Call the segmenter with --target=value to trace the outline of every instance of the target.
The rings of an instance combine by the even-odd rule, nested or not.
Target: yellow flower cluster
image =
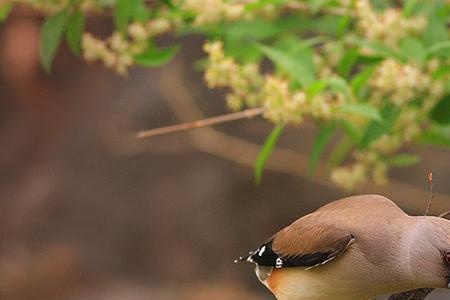
[[[265,117],[275,123],[286,123],[299,124],[305,116],[309,116],[317,120],[324,120],[339,119],[345,117],[338,113],[335,109],[346,101],[343,94],[329,91],[325,91],[314,96],[309,99],[303,90],[298,90],[292,91],[289,87],[290,83],[288,80],[273,76],[266,76],[263,91],[263,103],[266,108]]]
[[[309,115],[316,119],[328,120],[340,116],[333,113],[333,108],[345,102],[345,98],[342,94],[328,91],[316,95],[308,100],[304,91],[300,90],[292,91],[290,87],[291,83],[288,79],[278,76],[269,75],[263,76],[254,64],[241,65],[237,63],[231,58],[226,56],[221,42],[214,42],[205,44],[204,49],[208,56],[208,63],[205,72],[205,80],[210,88],[221,87],[227,87],[232,90],[227,96],[227,102],[229,107],[233,110],[239,110],[245,107],[253,107],[260,104],[266,108],[264,116],[268,119],[275,123],[286,123],[299,124],[305,115]]]
[[[280,123],[284,124],[286,123],[299,124],[303,120],[303,116],[307,108],[306,96],[303,91],[298,91],[293,94],[290,90],[288,81],[277,77],[267,76],[265,79],[265,83],[263,89],[263,102],[266,109],[264,115],[268,119],[275,123]]]
[[[205,43],[204,50],[209,55],[204,77],[209,88],[229,88],[226,98],[228,107],[235,112],[248,107],[264,107],[264,117],[272,122],[284,124],[300,124],[307,117],[323,121],[346,120],[356,128],[366,128],[370,121],[364,114],[346,113],[338,108],[347,102],[359,103],[358,99],[346,82],[339,77],[340,82],[330,80],[341,76],[345,77],[354,70],[346,70],[344,75],[341,69],[347,45],[358,34],[362,40],[378,43],[397,51],[404,38],[419,36],[426,26],[427,20],[424,16],[404,17],[401,9],[391,8],[379,11],[373,8],[370,0],[338,0],[323,8],[331,8],[340,15],[349,13],[358,32],[352,34],[350,29],[345,39],[329,40],[311,48],[314,52],[315,73],[320,81],[327,85],[317,93],[306,90],[295,88],[296,84],[285,74],[263,74],[255,63],[240,64],[231,57],[226,56],[222,42]],[[380,62],[366,84],[365,102],[380,110],[390,104],[399,113],[391,129],[361,150],[354,151],[351,155],[353,162],[346,166],[333,169],[331,176],[332,181],[347,189],[352,189],[370,179],[378,183],[385,183],[390,163],[389,157],[414,140],[423,132],[430,111],[446,91],[446,85],[450,78],[449,74],[435,74],[443,64],[449,64],[450,60],[445,61],[435,58],[424,62],[411,59],[407,64],[388,58]],[[152,38],[163,33],[193,26],[214,26],[222,22],[251,19],[258,17],[269,18],[279,16],[288,9],[309,10],[308,4],[295,1],[283,1],[235,0],[173,0],[174,5],[178,8],[176,12],[166,7],[155,6],[152,16],[159,16],[145,23],[130,23],[125,32],[115,32],[107,39],[99,39],[88,33],[84,33],[82,40],[83,57],[89,61],[100,61],[120,74],[126,74],[135,56],[145,52]],[[74,5],[71,0],[10,0],[9,2],[23,3],[49,14]],[[81,0],[76,3],[83,10],[100,10],[105,8],[96,0]],[[371,51],[360,45],[360,51]],[[252,4],[257,4],[251,9],[246,9]]]
[[[121,33],[116,32],[106,41],[94,37],[89,33],[84,33],[82,40],[83,57],[88,61],[101,60],[106,67],[113,68],[118,74],[125,75],[128,69],[133,63],[132,53],[128,42]]]
[[[399,150],[399,149],[402,145],[402,137],[398,134],[384,134],[380,137],[370,145],[370,148],[379,153],[388,154],[386,155],[392,154]]]
[[[421,120],[424,116],[418,107],[405,107],[400,110],[398,118],[394,125],[391,133],[383,135],[370,145],[370,148],[378,153],[388,155],[396,152],[404,145],[412,142],[422,133]]]
[[[389,167],[388,161],[389,157],[399,151],[403,146],[412,142],[422,133],[423,119],[426,113],[419,106],[402,106],[399,112],[399,115],[391,131],[383,135],[370,144],[367,150],[361,150],[353,154],[355,161],[351,167],[341,167],[334,170],[331,175],[331,179],[337,184],[345,188],[350,190],[362,183],[368,180],[370,176],[375,183],[382,184],[387,183],[387,174]]]
[[[336,184],[348,190],[353,190],[360,184],[367,180],[368,169],[361,163],[357,163],[349,167],[339,167],[334,169],[331,173],[331,180]]]
[[[337,119],[346,119],[349,117],[343,114],[336,110],[339,106],[346,103],[347,101],[346,97],[343,93],[334,91],[325,91],[320,93],[311,99],[311,116],[316,119],[326,120]]]
[[[369,145],[368,149],[359,151],[353,154],[355,162],[349,166],[339,167],[332,171],[331,176],[332,181],[343,188],[351,190],[370,179],[379,184],[387,183],[387,173],[389,169],[389,157],[399,151],[404,145],[412,143],[422,132],[424,124],[423,119],[436,102],[443,95],[445,78],[438,80],[432,79],[431,75],[438,67],[438,62],[431,60],[422,70],[410,64],[403,64],[391,59],[386,59],[378,66],[369,82],[371,89],[367,100],[374,105],[379,107],[388,101],[396,105],[396,109],[399,109],[399,114],[390,132],[384,134]],[[422,100],[414,105],[406,105],[415,100]]]
[[[373,97],[376,99],[380,99],[387,96],[393,103],[400,106],[405,104],[419,96],[427,89],[430,84],[431,80],[429,75],[420,71],[418,68],[408,64],[404,64],[392,59],[386,59],[380,64],[370,82],[370,84],[373,89]]]
[[[148,43],[148,39],[154,36],[170,30],[171,26],[169,21],[165,19],[153,19],[146,24],[138,23],[133,23],[128,26],[128,36],[117,31],[112,34],[107,40],[98,39],[89,33],[84,33],[82,40],[83,57],[88,61],[94,61],[99,60],[103,62],[105,66],[113,69],[119,74],[123,75],[127,74],[128,68],[133,65],[133,56],[143,53],[147,49]]]
[[[195,25],[202,25],[215,23],[224,19],[230,20],[234,20],[238,19],[242,17],[245,11],[245,3],[242,1],[235,1],[213,0],[188,0],[184,2],[183,8],[189,11],[193,11],[196,15],[194,22]]]
[[[356,162],[349,166],[335,168],[331,173],[331,180],[338,185],[348,190],[353,190],[358,186],[366,182],[370,178],[376,183],[381,185],[388,183],[387,179],[388,165],[384,156],[378,152],[373,150],[357,151],[354,155]]]
[[[374,40],[383,42],[386,45],[392,47],[396,47],[399,40],[407,36],[413,35],[422,32],[426,25],[426,17],[412,17],[407,19],[403,17],[401,10],[391,8],[387,9],[380,13],[375,12],[369,0],[357,0],[355,4],[355,12],[358,19],[358,26],[361,31],[368,40]]]
[[[420,127],[422,115],[418,108],[410,107],[405,107],[401,110],[397,121],[393,129],[395,132],[399,133],[400,138],[402,143],[410,143],[421,134],[422,130],[421,125]]]
[[[199,26],[217,23],[224,20],[233,21],[240,19],[249,19],[255,17],[255,14],[266,17],[272,17],[278,13],[278,11],[275,6],[269,3],[260,7],[256,10],[246,10],[247,4],[257,3],[259,0],[179,0],[178,3],[182,8],[184,10],[193,12],[195,14],[195,18],[193,24]]]
[[[391,132],[384,134],[369,145],[368,149],[355,152],[353,155],[355,162],[349,167],[339,167],[332,171],[331,176],[332,181],[348,190],[352,190],[357,186],[367,181],[370,177],[375,183],[380,184],[387,183],[387,173],[389,169],[388,158],[400,150],[400,148],[406,144],[411,143],[422,131],[420,119],[421,115],[419,108],[411,107],[404,107],[400,112],[397,120]]]
[[[205,73],[205,80],[210,88],[221,87],[228,87],[232,90],[227,96],[227,103],[231,110],[237,111],[246,106],[253,107],[259,105],[261,100],[260,95],[263,83],[263,78],[260,73],[257,65],[253,64],[240,65],[235,62],[232,58],[226,57],[223,48],[222,42],[213,42],[204,44],[204,50],[208,55],[208,64]]]

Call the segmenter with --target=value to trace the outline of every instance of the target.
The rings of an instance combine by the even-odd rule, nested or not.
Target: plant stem
[[[136,139],[145,138],[182,131],[194,129],[213,125],[228,122],[246,118],[252,118],[256,116],[261,115],[264,111],[264,107],[259,107],[257,108],[249,109],[234,113],[227,114],[200,120],[169,126],[163,127],[147,130],[141,131],[136,134]]]

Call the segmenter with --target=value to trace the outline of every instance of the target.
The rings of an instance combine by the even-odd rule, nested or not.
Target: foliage
[[[256,161],[255,166],[255,179],[257,184],[260,184],[265,164],[271,153],[281,134],[283,130],[284,126],[282,125],[277,125],[271,132],[262,148],[262,149]]]
[[[388,168],[408,166],[419,161],[415,155],[398,153],[407,145],[417,143],[450,147],[450,41],[449,37],[450,3],[444,0],[417,1],[362,0],[297,1],[291,0],[167,0],[163,1],[127,0],[28,0],[0,1],[0,20],[7,18],[12,5],[28,5],[48,15],[42,26],[40,57],[44,69],[49,71],[55,54],[64,37],[73,53],[89,61],[100,61],[120,74],[125,74],[134,65],[149,67],[161,66],[177,54],[180,46],[158,47],[155,39],[164,34],[173,33],[182,34],[201,33],[207,38],[204,49],[208,56],[205,66],[205,80],[210,88],[225,87],[229,91],[226,97],[229,109],[237,111],[250,107],[265,107],[264,117],[277,126],[269,136],[256,163],[255,174],[259,183],[263,168],[284,125],[300,125],[306,117],[317,123],[320,129],[311,153],[310,172],[314,172],[329,142],[336,141],[328,159],[332,168],[331,179],[344,188],[351,189],[370,179],[378,183],[386,183]],[[116,29],[107,39],[100,39],[85,31],[86,14],[102,14],[111,12]],[[263,72],[260,67],[266,60],[274,65],[271,71]]]

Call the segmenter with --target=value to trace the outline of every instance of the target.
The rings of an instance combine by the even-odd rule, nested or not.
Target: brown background
[[[183,49],[174,61],[162,69],[132,69],[128,78],[120,78],[99,64],[89,65],[72,56],[64,45],[56,59],[51,76],[44,75],[38,64],[39,19],[27,16],[13,16],[0,31],[0,299],[130,299],[272,299],[271,295],[258,283],[251,265],[234,265],[232,259],[251,250],[277,230],[304,214],[330,201],[350,194],[331,186],[322,167],[312,181],[306,175],[306,159],[317,128],[308,122],[300,128],[288,128],[280,140],[280,146],[294,151],[275,152],[269,164],[269,168],[260,187],[255,186],[251,167],[259,148],[272,126],[261,119],[245,120],[208,129],[136,141],[132,134],[138,130],[162,126],[202,117],[197,110],[208,116],[226,113],[223,92],[206,89],[199,73],[193,69],[193,62],[201,56],[201,37],[181,38]],[[423,158],[419,165],[391,171],[392,184],[384,187],[364,186],[357,193],[374,192],[388,196],[412,213],[423,213],[428,199],[427,172],[433,171],[436,192],[433,214],[450,208],[449,150],[416,147],[407,150],[418,152]],[[109,26],[104,20],[90,20],[90,28],[107,33]],[[448,294],[434,299],[447,299]]]

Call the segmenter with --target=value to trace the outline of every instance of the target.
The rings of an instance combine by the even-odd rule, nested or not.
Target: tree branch
[[[187,134],[192,146],[198,150],[239,164],[253,169],[254,162],[260,151],[260,145],[224,133],[210,128],[206,127],[198,130],[191,131]],[[182,62],[178,61],[172,63],[161,70],[162,74],[160,78],[160,90],[167,103],[178,119],[185,122],[194,119],[201,119],[205,117],[191,95],[193,91],[188,91],[183,84],[182,75],[183,71]],[[307,178],[323,186],[337,190],[336,186],[329,180],[326,163],[320,162],[318,166],[316,176],[311,178],[308,173],[308,154],[280,147],[275,147],[270,158],[266,163],[266,169],[286,174]],[[391,179],[388,185],[382,187],[382,191],[385,196],[395,199],[396,204],[417,212],[423,211],[423,204],[429,196],[428,190],[405,182]],[[448,210],[449,196],[442,193],[435,193],[432,212],[436,213]],[[357,190],[362,193],[380,193],[380,186],[370,182]],[[173,88],[174,80],[178,84],[177,89]]]
[[[141,131],[136,134],[136,138],[146,138],[155,136],[160,135],[189,130],[213,125],[248,118],[252,118],[256,116],[261,115],[264,111],[264,107],[259,107],[257,108],[249,109],[234,113],[231,113],[214,117],[199,120],[170,126],[163,127],[147,130]]]

